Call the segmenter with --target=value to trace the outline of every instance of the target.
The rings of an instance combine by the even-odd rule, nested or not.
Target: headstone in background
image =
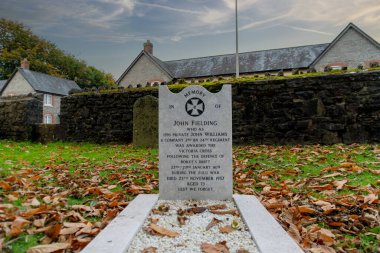
[[[154,148],[158,148],[158,98],[148,95],[138,99],[135,103],[133,109],[133,144],[135,147]]]
[[[221,91],[217,93],[211,93],[201,86],[189,86],[177,94],[173,93],[165,86],[159,86],[159,180],[160,184],[159,194],[161,199],[173,200],[180,199],[195,199],[224,200],[232,198],[232,121],[231,85],[224,85]]]

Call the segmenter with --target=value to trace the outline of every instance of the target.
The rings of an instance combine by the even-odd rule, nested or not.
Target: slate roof
[[[5,84],[7,80],[0,80],[0,93]]]
[[[284,69],[308,68],[313,61],[329,46],[329,42],[325,44],[321,44],[295,47],[258,51],[248,52],[239,54],[240,68],[240,73],[249,73],[271,71]],[[163,62],[167,68],[175,78],[186,78],[211,76],[230,75],[235,73],[235,54],[222,55],[170,61]]]
[[[13,73],[12,77],[8,79],[10,81],[17,72],[17,71],[23,76],[36,92],[55,94],[64,96],[68,95],[71,89],[81,89],[74,81],[56,77],[38,72],[32,71],[28,69],[19,68]],[[9,83],[7,81],[6,85]]]

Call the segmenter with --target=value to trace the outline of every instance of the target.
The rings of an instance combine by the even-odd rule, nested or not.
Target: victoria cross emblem
[[[203,113],[205,109],[205,105],[203,101],[201,99],[197,98],[190,98],[186,103],[186,112],[191,116],[195,117],[199,116]]]

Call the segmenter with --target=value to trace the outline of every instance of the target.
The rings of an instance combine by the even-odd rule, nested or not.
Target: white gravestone
[[[232,198],[232,119],[231,86],[225,84],[219,93],[211,93],[201,86],[188,86],[179,93],[172,93],[167,86],[159,86],[159,193],[160,199],[173,200],[195,199],[224,200]]]

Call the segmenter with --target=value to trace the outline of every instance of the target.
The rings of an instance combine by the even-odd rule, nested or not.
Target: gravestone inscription
[[[221,91],[217,93],[211,93],[201,86],[189,86],[180,92],[175,94],[170,91],[167,86],[159,86],[159,180],[159,195],[161,199],[173,200],[194,199],[224,200],[232,198],[232,120],[231,85],[224,85]]]

